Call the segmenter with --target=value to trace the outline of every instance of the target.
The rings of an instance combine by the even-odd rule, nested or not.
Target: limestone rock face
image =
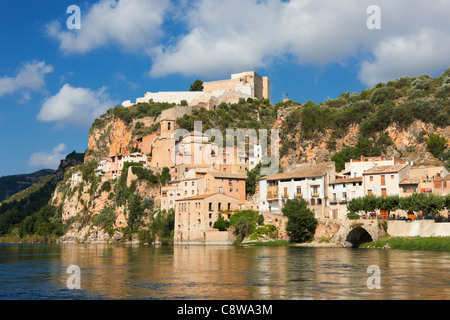
[[[383,132],[391,138],[393,142],[392,146],[387,147],[385,154],[386,158],[398,157],[405,161],[419,165],[440,165],[440,161],[427,151],[425,141],[427,136],[431,134],[437,134],[444,137],[450,141],[450,127],[441,128],[428,125],[420,120],[416,120],[410,126],[403,128],[394,123]],[[285,168],[294,163],[319,163],[325,161],[330,161],[333,154],[341,150],[346,146],[355,146],[359,137],[359,125],[353,125],[348,128],[347,133],[336,140],[336,150],[332,151],[328,150],[326,142],[331,138],[331,130],[318,135],[314,140],[302,140],[299,131],[293,132],[290,138],[296,142],[296,149],[292,150],[280,160],[281,167]],[[277,119],[276,127],[280,127],[284,119],[284,115]]]

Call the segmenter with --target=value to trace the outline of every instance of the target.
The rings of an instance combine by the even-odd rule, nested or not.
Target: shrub
[[[420,75],[419,77],[414,80],[411,84],[411,88],[414,89],[422,90],[426,91],[430,89],[432,84],[433,80],[430,76],[426,75]]]
[[[102,192],[110,192],[111,190],[111,185],[110,181],[105,181],[102,186],[100,190]]]
[[[146,229],[143,229],[138,232],[138,238],[139,244],[143,245],[144,244],[148,243],[149,245],[152,241],[152,239],[150,230]]]
[[[427,150],[431,153],[432,153],[434,157],[438,158],[442,157],[446,145],[448,141],[445,137],[442,137],[436,134],[430,134],[427,140],[426,139]]]
[[[102,227],[110,236],[112,236],[114,232],[114,225],[116,218],[116,216],[113,208],[106,207],[94,218],[93,223],[94,225]]]
[[[436,98],[445,99],[449,97],[450,97],[450,83],[445,83],[436,91],[435,96]],[[448,77],[449,80],[450,82],[450,77]]]
[[[381,104],[388,100],[392,100],[395,99],[396,95],[396,90],[392,87],[381,87],[374,90],[370,98],[370,101],[375,104]]]

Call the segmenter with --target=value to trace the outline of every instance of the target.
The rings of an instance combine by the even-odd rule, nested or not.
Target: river
[[[274,247],[204,246],[147,247],[141,246],[76,245],[0,245],[0,300],[6,300],[125,299],[230,300],[303,300],[308,299],[351,300],[447,300],[450,296],[450,252],[440,252],[338,248]],[[80,289],[68,290],[68,280],[74,274],[66,272],[71,265],[78,266],[80,271]],[[372,284],[379,284],[378,288],[369,289],[368,280]],[[371,271],[375,267],[379,272]]]

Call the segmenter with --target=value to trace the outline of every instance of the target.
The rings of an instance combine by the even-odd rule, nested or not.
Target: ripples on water
[[[158,247],[83,245],[0,245],[0,299],[31,299],[35,300],[48,299],[160,299],[219,300],[240,299],[262,300],[321,299],[333,300],[350,299],[396,299],[400,300],[429,299],[447,299],[450,295],[450,283],[448,276],[450,269],[450,253],[417,251],[353,249],[345,248],[259,247],[210,247],[196,246]],[[81,290],[70,290],[65,287],[70,274],[65,273],[70,265],[78,265],[81,269]],[[368,273],[367,268],[372,265],[379,266],[381,271],[381,289],[369,290],[367,286]]]

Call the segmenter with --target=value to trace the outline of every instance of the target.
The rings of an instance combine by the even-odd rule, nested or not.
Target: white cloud
[[[350,0],[293,0],[289,1],[273,0],[249,0],[245,1],[231,0],[198,0],[187,10],[183,18],[187,26],[185,34],[169,45],[159,45],[154,54],[150,75],[156,77],[179,73],[190,76],[197,75],[208,77],[227,75],[231,72],[269,67],[279,60],[288,60],[300,64],[310,64],[325,65],[331,63],[344,63],[351,58],[361,63],[360,81],[371,85],[379,79],[390,79],[412,73],[422,72],[429,73],[450,66],[450,57],[448,48],[450,32],[449,1],[437,0],[431,5],[428,1],[415,0],[379,1],[365,0],[358,1]],[[381,9],[381,30],[368,30],[366,23],[368,17],[367,8],[376,3]]]
[[[85,53],[103,46],[113,44],[118,45],[124,49],[129,51],[146,50],[150,50],[151,46],[158,37],[162,35],[160,28],[164,18],[164,13],[168,8],[170,4],[169,0],[101,0],[88,9],[87,13],[81,8],[81,30],[69,30],[59,22],[55,21],[47,25],[47,34],[60,42],[60,48],[65,54],[81,53]]]
[[[420,33],[407,36],[393,37],[384,41],[380,42],[374,52],[374,60],[363,62],[358,76],[361,81],[367,85],[372,86],[380,82],[385,82],[405,75],[412,76],[417,76],[423,74],[440,73],[446,68],[450,66],[450,35],[434,29],[425,28]]]
[[[110,108],[114,106],[116,102],[112,100],[105,91],[107,89],[103,88],[95,91],[85,88],[76,88],[66,83],[57,94],[45,100],[38,115],[38,119],[45,122],[55,122],[74,125],[79,127],[88,128],[97,117],[104,113]]]
[[[178,73],[188,76],[199,76],[213,78],[244,70],[254,70],[272,66],[279,61],[287,61],[299,64],[314,64],[322,66],[332,63],[344,64],[349,61],[357,61],[360,66],[359,79],[369,85],[408,74],[439,72],[450,65],[450,55],[446,56],[450,35],[450,0],[434,0],[432,5],[425,0],[342,0],[338,1],[332,0],[226,0],[100,0],[81,12],[81,30],[68,30],[58,22],[47,24],[47,33],[59,41],[60,49],[67,54],[81,54],[101,47],[115,46],[123,50],[142,53],[152,58],[152,65],[148,73],[154,78]],[[369,15],[366,8],[375,4],[381,8],[381,30],[369,30],[366,23]]]
[[[28,162],[29,165],[39,167],[43,167],[51,169],[56,169],[59,165],[61,160],[65,158],[66,155],[62,153],[67,149],[66,144],[60,144],[53,148],[52,152],[37,152],[32,154]]]
[[[0,77],[0,97],[8,94],[12,94],[20,90],[24,100],[30,100],[29,94],[33,91],[35,92],[41,90],[45,85],[45,75],[53,72],[53,68],[51,65],[47,65],[44,61],[33,61],[29,62],[26,62],[18,71],[16,76],[12,77],[6,76]]]

